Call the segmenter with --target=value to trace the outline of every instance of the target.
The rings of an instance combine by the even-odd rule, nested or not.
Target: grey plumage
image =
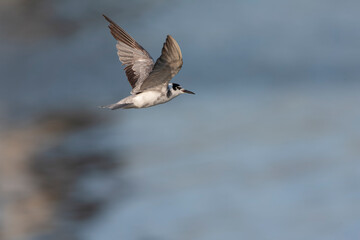
[[[119,59],[125,67],[125,71],[129,82],[133,89],[132,93],[138,92],[139,88],[143,81],[147,78],[149,74],[152,70],[154,65],[154,61],[148,52],[140,45],[128,34],[120,27],[109,18],[107,16],[103,15],[109,23],[109,27],[110,31],[113,36],[117,41],[116,47],[118,51],[117,52]]]

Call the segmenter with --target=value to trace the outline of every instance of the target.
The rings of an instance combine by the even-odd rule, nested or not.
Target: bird
[[[113,104],[100,107],[114,110],[118,109],[145,108],[165,103],[180,95],[185,93],[190,94],[196,94],[193,92],[185,89],[176,83],[170,83],[170,81],[180,70],[183,64],[182,54],[179,46],[175,39],[170,35],[168,35],[162,49],[161,55],[155,62],[148,52],[139,44],[126,32],[108,17],[103,14],[103,17],[109,22],[108,26],[112,35],[116,40],[117,54],[122,65],[125,65],[124,69],[128,80],[132,88],[131,95]]]

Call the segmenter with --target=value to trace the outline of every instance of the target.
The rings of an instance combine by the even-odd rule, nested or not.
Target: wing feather
[[[152,58],[148,52],[140,45],[127,33],[120,27],[109,18],[107,16],[103,15],[105,19],[109,22],[109,28],[112,35],[117,41],[116,47],[119,59],[125,67],[125,72],[129,82],[133,89],[138,88],[142,83],[149,75],[154,66],[154,62]]]
[[[166,40],[163,46],[161,56],[157,60],[152,71],[151,71],[149,75],[140,86],[140,91],[142,91],[151,88],[158,88],[167,87],[169,82],[180,70],[183,64],[182,55],[180,48],[178,44],[172,36],[168,35]]]

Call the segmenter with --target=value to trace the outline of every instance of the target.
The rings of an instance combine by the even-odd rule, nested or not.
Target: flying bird
[[[150,54],[127,33],[109,18],[103,14],[105,19],[109,22],[109,28],[112,35],[117,41],[116,47],[118,56],[120,60],[125,67],[124,69],[129,82],[132,88],[131,95],[123,99],[116,103],[106,106],[101,107],[113,110],[121,108],[125,109],[134,108],[145,108],[164,103],[169,101],[183,93],[194,94],[194,93],[181,87],[179,84],[169,82],[180,70],[183,64],[182,55],[179,45],[172,36],[168,35],[162,49],[161,55],[155,63]]]

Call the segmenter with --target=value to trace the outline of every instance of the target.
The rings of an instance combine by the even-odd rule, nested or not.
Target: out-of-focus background
[[[275,239],[358,240],[360,235],[360,1],[306,0],[185,1],[45,0],[0,0],[0,238],[4,240],[39,240],[56,239],[79,240],[160,240]],[[103,13],[110,17],[127,31],[156,59],[159,55],[167,34],[171,34],[178,42],[183,52],[184,66],[174,80],[197,95],[183,95],[166,104],[146,109],[109,111],[97,107],[115,102],[128,95],[130,88],[116,54],[115,41],[110,34]]]

